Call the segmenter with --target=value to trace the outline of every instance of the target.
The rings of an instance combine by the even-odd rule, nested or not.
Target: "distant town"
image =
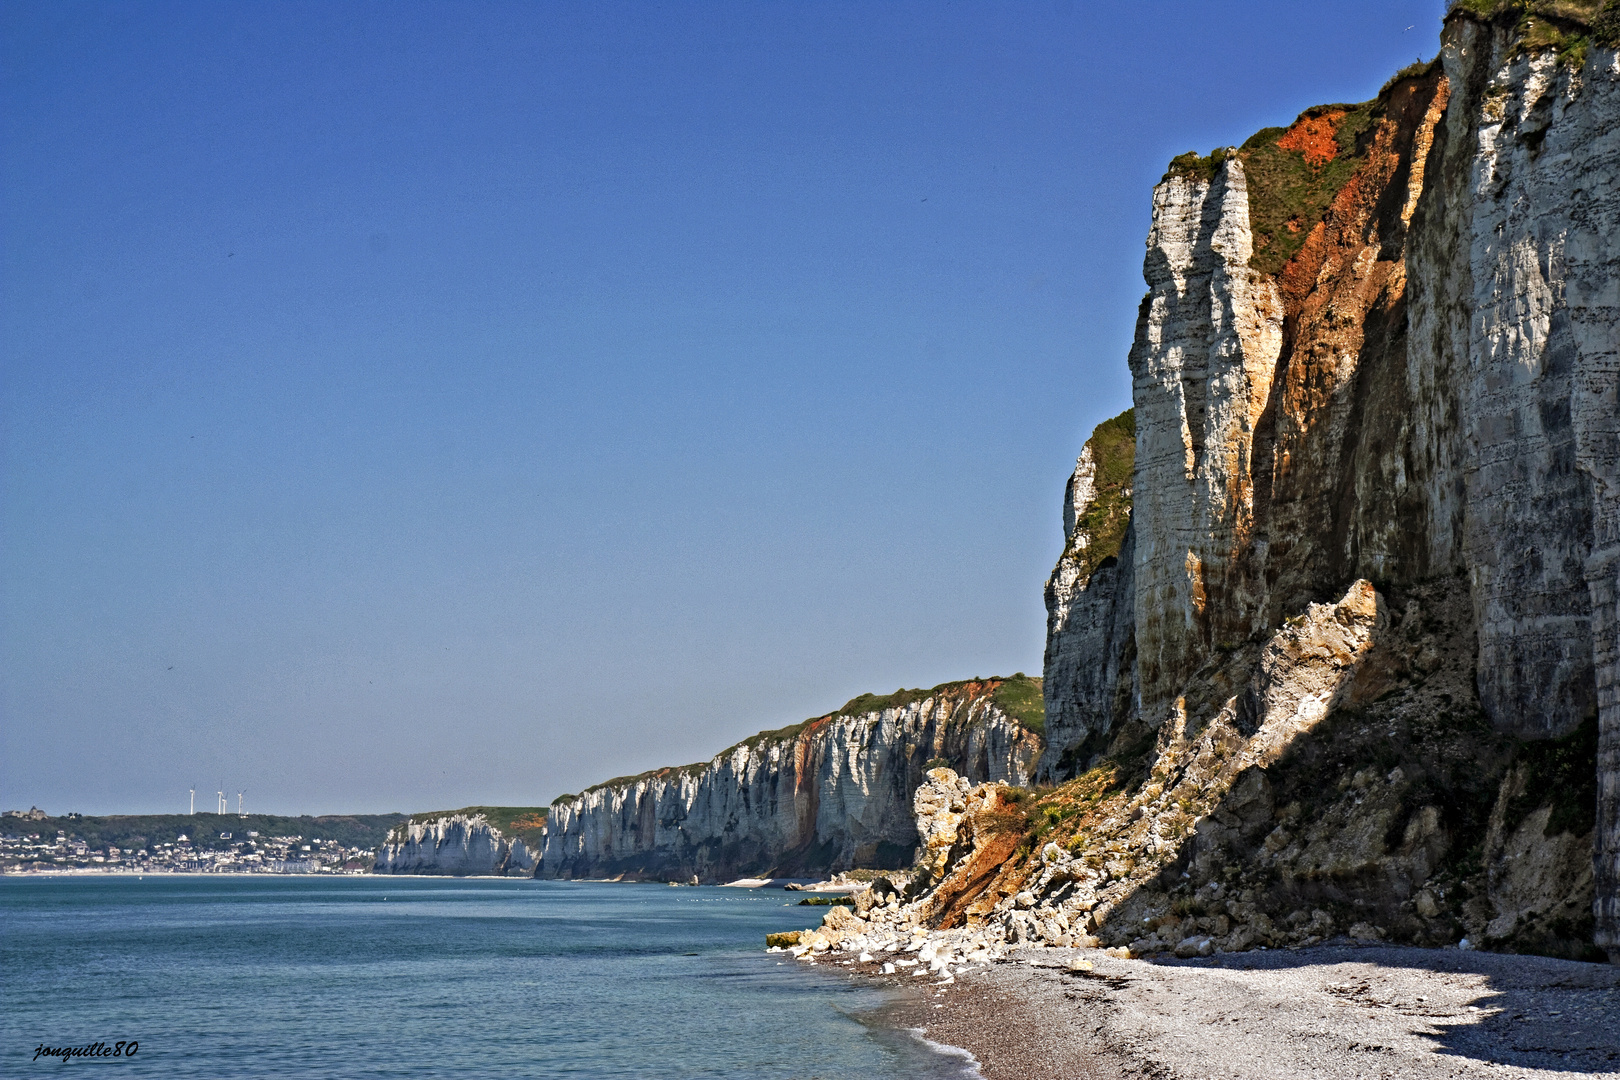
[[[208,814],[87,817],[76,813],[57,818],[35,807],[27,811],[7,810],[0,817],[0,873],[201,873],[364,874],[372,867],[376,846],[402,815],[302,817]]]

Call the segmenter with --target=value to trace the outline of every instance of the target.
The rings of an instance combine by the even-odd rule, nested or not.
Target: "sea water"
[[[71,1063],[107,1075],[228,1078],[323,1077],[838,1078],[868,1079],[976,1076],[970,1064],[869,1020],[885,996],[823,964],[812,968],[762,949],[765,933],[809,925],[821,911],[799,907],[781,890],[476,879],[298,876],[87,875],[0,878],[0,1076],[25,1076],[64,1066],[52,1057],[33,1058],[38,1047],[137,1044],[135,1054]]]

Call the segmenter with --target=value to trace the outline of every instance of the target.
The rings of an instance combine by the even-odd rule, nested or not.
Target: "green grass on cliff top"
[[[1131,516],[1131,485],[1134,468],[1135,433],[1134,413],[1131,409],[1097,426],[1086,445],[1090,447],[1094,466],[1094,498],[1076,523],[1064,554],[1079,559],[1082,580],[1088,580],[1103,561],[1118,556]],[[1088,541],[1083,550],[1076,545],[1082,537]]]
[[[992,702],[1003,712],[1028,730],[1044,735],[1044,705],[1040,680],[1019,672],[1010,677],[1001,678],[966,680],[942,684],[931,689],[900,689],[889,695],[864,694],[852,699],[832,715],[855,716],[904,706],[929,698],[958,691],[974,682],[998,682],[991,694]],[[759,740],[785,733],[796,734],[805,724],[777,732],[763,732],[753,738]]]
[[[1044,736],[1045,718],[1042,680],[1019,673],[1001,683],[993,693],[993,700],[998,708],[1021,724],[1026,729]]]
[[[1556,48],[1562,57],[1577,64],[1584,62],[1587,43],[1620,49],[1620,0],[1454,0],[1447,15],[1471,17],[1509,29],[1518,36],[1518,49],[1533,51]]]
[[[779,744],[796,738],[814,724],[838,716],[856,716],[904,706],[936,696],[958,692],[971,683],[997,682],[990,699],[999,709],[1029,731],[1044,735],[1044,703],[1040,680],[1020,672],[1010,677],[966,680],[946,683],[930,689],[900,689],[885,695],[861,694],[834,712],[805,720],[790,726],[760,732],[724,750],[717,757],[729,754],[739,749]],[[580,794],[604,789],[625,787],[646,779],[676,776],[698,776],[708,767],[709,761],[656,769],[637,774],[612,778],[584,789]],[[553,805],[580,797],[570,794],[554,798]]]
[[[1302,151],[1285,149],[1277,145],[1290,128],[1273,126],[1254,133],[1236,152],[1246,176],[1254,250],[1249,265],[1268,274],[1276,275],[1301,246],[1365,156],[1362,137],[1382,113],[1380,99],[1356,104],[1318,105],[1301,113],[1294,123],[1331,112],[1344,112],[1334,135],[1339,149],[1333,160],[1315,168],[1308,164]],[[1204,157],[1192,152],[1174,158],[1165,176],[1184,175],[1209,183],[1233,149],[1221,148]]]
[[[1164,178],[1182,175],[1208,184],[1235,149],[1247,178],[1254,251],[1249,264],[1264,273],[1276,275],[1296,252],[1365,156],[1364,137],[1382,113],[1387,93],[1403,79],[1426,75],[1439,61],[1414,63],[1396,74],[1374,100],[1357,104],[1319,105],[1305,111],[1294,122],[1334,111],[1346,112],[1335,134],[1340,153],[1330,162],[1312,169],[1301,150],[1285,150],[1276,145],[1289,128],[1275,127],[1258,131],[1239,148],[1218,148],[1205,156],[1191,150],[1172,159]],[[1516,39],[1515,52],[1555,50],[1565,62],[1577,67],[1583,64],[1591,44],[1620,49],[1620,0],[1454,0],[1446,17],[1476,18],[1512,32]]]

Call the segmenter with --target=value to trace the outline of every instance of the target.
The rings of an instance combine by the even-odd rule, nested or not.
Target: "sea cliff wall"
[[[1038,732],[1039,681],[1020,677],[953,684],[867,701],[857,698],[845,710],[778,732],[767,732],[730,748],[705,763],[610,782],[553,804],[539,874],[550,879],[615,877],[712,881],[757,874],[804,875],[858,867],[900,867],[910,862],[918,839],[910,800],[930,763],[945,762],[975,780],[1027,785],[1043,748]]]
[[[452,813],[420,820],[421,815],[394,828],[378,851],[373,867],[373,873],[461,876],[515,875],[531,876],[538,866],[538,851],[532,851],[522,838],[508,837],[482,814]]]
[[[1620,57],[1613,48],[1589,47],[1579,65],[1553,49],[1527,50],[1510,32],[1469,19],[1455,19],[1441,55],[1462,105],[1455,133],[1448,122],[1445,164],[1431,212],[1467,253],[1466,272],[1460,256],[1443,264],[1449,275],[1434,272],[1436,319],[1450,308],[1450,325],[1411,359],[1442,363],[1465,376],[1459,389],[1465,500],[1461,535],[1479,635],[1479,690],[1483,705],[1499,729],[1527,737],[1565,736],[1596,714],[1598,797],[1595,863],[1597,942],[1620,961],[1620,576],[1620,114]]]
[[[1318,107],[1237,147],[1178,158],[1155,192],[1144,274],[1148,287],[1131,353],[1135,435],[1128,529],[1115,563],[1079,564],[1074,523],[1093,494],[1096,452],[1089,442],[1065,498],[1066,549],[1048,585],[1047,747],[1042,776],[1096,778],[1099,767],[1142,800],[1112,826],[1104,814],[1069,838],[1077,854],[1095,843],[1100,881],[1122,883],[1103,905],[1138,926],[1176,901],[1165,867],[1219,888],[1248,883],[1245,916],[1299,917],[1274,938],[1246,917],[1245,941],[1304,939],[1362,907],[1362,928],[1434,944],[1467,936],[1500,947],[1578,953],[1593,942],[1620,957],[1620,399],[1620,62],[1599,31],[1545,4],[1480,16],[1477,4],[1448,16],[1438,61],[1395,78],[1375,102]],[[1349,621],[1361,627],[1358,649],[1293,648],[1301,628]],[[1077,867],[1054,876],[1076,897]],[[1454,753],[1473,758],[1467,771],[1445,762]],[[1076,809],[1054,795],[1053,815]]]

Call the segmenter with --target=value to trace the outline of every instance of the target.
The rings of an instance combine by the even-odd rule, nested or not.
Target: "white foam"
[[[964,1065],[969,1070],[960,1074],[965,1077],[983,1078],[979,1063],[974,1055],[965,1049],[937,1042],[926,1037],[925,1028],[906,1028],[905,1031],[935,1053],[947,1057],[958,1057],[964,1059]]]

